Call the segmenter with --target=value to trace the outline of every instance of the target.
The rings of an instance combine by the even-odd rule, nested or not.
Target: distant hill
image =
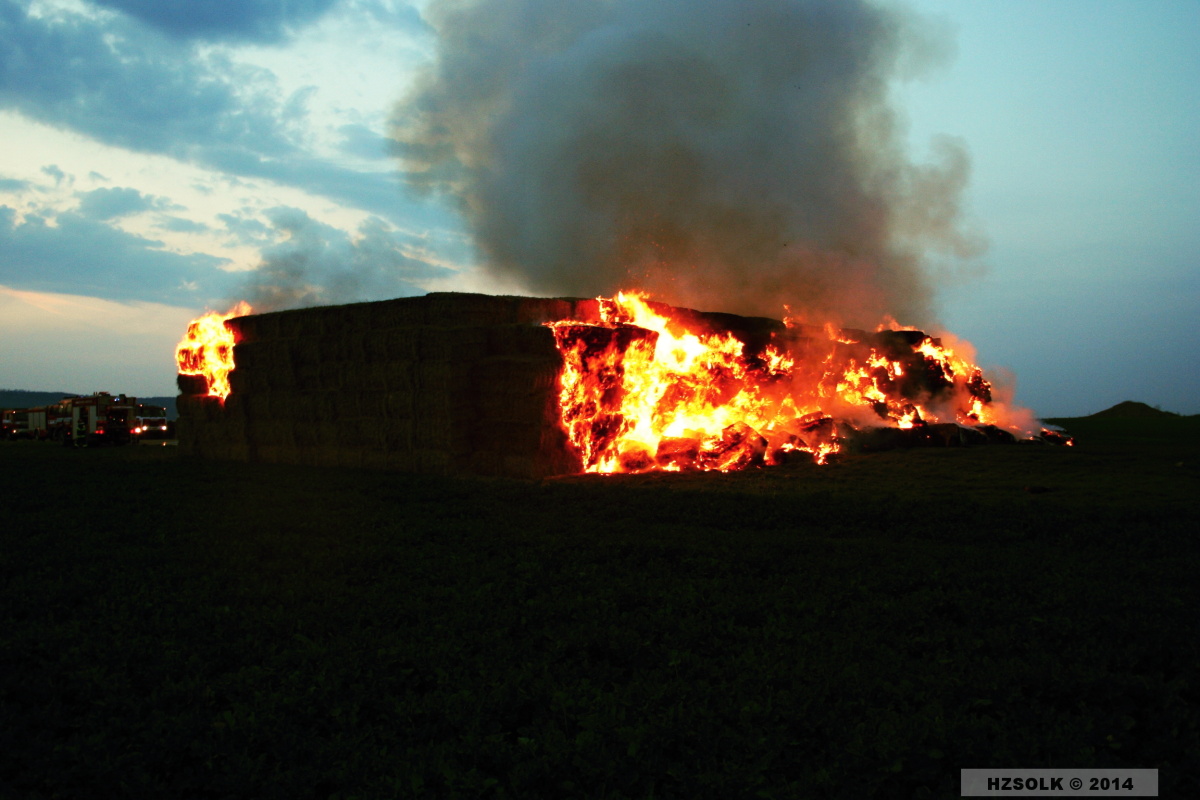
[[[53,392],[0,389],[0,408],[7,409],[22,409],[48,405],[57,402],[63,398],[75,394],[71,392]],[[138,402],[144,404],[162,406],[166,408],[166,415],[168,419],[177,419],[176,396],[151,396],[149,397],[137,397]]]
[[[1124,401],[1104,410],[1091,415],[1091,418],[1159,418],[1180,417],[1177,414],[1152,407],[1144,403],[1133,401]]]
[[[8,409],[15,409],[28,408],[52,404],[74,393],[68,392],[49,392],[0,389],[0,407]]]

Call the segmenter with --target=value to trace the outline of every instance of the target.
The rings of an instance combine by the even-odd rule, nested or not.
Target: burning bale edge
[[[208,396],[204,376],[178,375],[180,453],[203,458],[291,464],[361,467],[444,475],[483,475],[535,478],[581,471],[581,465],[558,421],[558,382],[562,364],[552,332],[543,324],[554,319],[594,316],[594,300],[551,299],[434,292],[421,297],[274,312],[231,318],[227,323],[236,338],[228,399]]]
[[[658,336],[644,328],[622,324],[612,327],[613,300],[515,297],[460,293],[434,293],[419,297],[238,316],[224,322],[233,339],[228,397],[212,396],[205,375],[179,374],[179,440],[182,453],[196,457],[273,463],[378,468],[414,473],[532,478],[594,470],[593,444],[571,443],[582,423],[586,442],[606,442],[614,430],[625,430],[624,411],[607,408],[621,365],[594,366],[597,396],[583,400],[593,418],[566,404],[565,373],[578,373],[580,352],[587,361],[611,348],[604,342]],[[914,446],[957,446],[1016,441],[1018,437],[992,424],[922,421],[902,425],[892,405],[915,409],[908,401],[945,392],[952,383],[946,366],[920,351],[941,343],[916,330],[824,332],[771,319],[698,311],[645,301],[645,308],[687,331],[731,337],[758,359],[777,345],[787,354],[803,356],[817,342],[815,363],[839,365],[832,374],[868,376],[860,365],[883,358],[868,381],[887,388],[886,402],[874,402],[883,425],[852,425],[819,411],[800,418],[801,446],[820,461],[823,446],[862,452]],[[743,424],[741,433],[729,427],[716,439],[748,452],[749,463],[762,463],[767,440]],[[689,468],[680,440],[665,438],[666,453],[644,455],[660,467]],[[990,386],[977,370],[962,385],[974,402],[990,402]],[[1026,441],[1056,441],[1051,432]],[[714,462],[696,468],[741,468]]]

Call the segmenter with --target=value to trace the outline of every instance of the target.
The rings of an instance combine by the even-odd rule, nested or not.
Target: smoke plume
[[[450,270],[431,264],[408,238],[377,218],[369,218],[360,225],[355,236],[315,220],[302,210],[288,207],[276,207],[266,212],[273,234],[282,238],[262,251],[262,261],[226,305],[243,298],[258,312],[353,302],[422,294],[420,284],[450,274]]]
[[[396,115],[394,135],[411,185],[456,199],[490,271],[542,294],[596,295],[622,288],[646,288],[665,301],[698,307],[778,316],[784,303],[808,317],[874,324],[885,312],[911,322],[928,319],[932,294],[923,266],[930,254],[952,260],[972,255],[973,241],[959,229],[959,199],[969,167],[963,148],[947,140],[937,145],[935,164],[913,165],[905,154],[902,129],[889,104],[889,85],[939,57],[939,44],[911,14],[859,0],[432,0],[426,15],[439,34],[438,55]]]

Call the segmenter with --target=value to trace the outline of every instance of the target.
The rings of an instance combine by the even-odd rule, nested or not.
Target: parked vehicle
[[[156,440],[164,440],[172,437],[174,427],[172,422],[166,417],[166,408],[162,407],[143,404],[137,404],[135,418],[131,432],[134,438],[139,441]]]
[[[92,395],[68,398],[63,401],[70,404],[70,435],[64,442],[79,447],[85,446],[122,445],[131,443],[137,404],[135,398],[101,392]]]
[[[12,440],[24,438],[31,438],[28,414],[28,409],[5,409],[0,417],[0,438]]]
[[[28,409],[30,433],[33,439],[44,440],[64,441],[70,433],[71,423],[71,413],[70,398],[65,398],[57,403]]]

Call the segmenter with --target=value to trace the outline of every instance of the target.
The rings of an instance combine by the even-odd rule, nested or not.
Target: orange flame
[[[619,293],[614,299],[599,298],[599,323],[568,320],[549,323],[565,363],[559,388],[562,423],[589,473],[636,472],[651,470],[730,470],[785,460],[790,452],[804,452],[820,464],[842,449],[844,435],[859,426],[909,429],[945,421],[971,426],[1001,422],[1004,412],[992,403],[991,388],[979,369],[936,340],[912,328],[899,329],[891,319],[874,335],[839,330],[830,325],[803,330],[788,319],[786,336],[748,354],[744,342],[732,334],[689,331],[683,321],[653,310],[641,293]]]
[[[252,313],[251,305],[241,300],[234,308],[224,314],[212,312],[196,319],[189,324],[187,332],[176,348],[176,360],[180,374],[205,376],[209,395],[219,397],[223,401],[230,393],[228,376],[234,367],[233,348],[236,343],[234,333],[225,323],[228,319]]]

